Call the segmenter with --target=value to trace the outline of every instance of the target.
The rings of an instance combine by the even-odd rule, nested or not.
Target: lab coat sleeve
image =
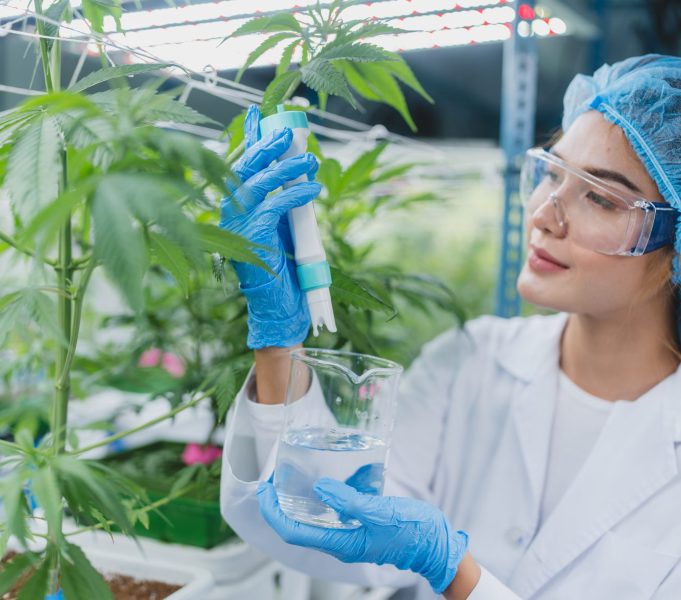
[[[523,600],[501,582],[493,575],[483,567],[481,567],[481,575],[480,579],[471,593],[468,597],[468,600]]]
[[[274,406],[258,404],[249,399],[248,390],[252,385],[252,372],[236,398],[227,418],[227,428],[223,451],[223,460],[221,480],[221,511],[224,518],[242,539],[285,565],[319,578],[373,586],[407,587],[418,581],[418,576],[411,572],[401,571],[390,565],[347,564],[321,552],[287,544],[267,525],[260,515],[256,492],[259,481],[267,480],[273,472],[278,437],[284,417],[282,405]]]

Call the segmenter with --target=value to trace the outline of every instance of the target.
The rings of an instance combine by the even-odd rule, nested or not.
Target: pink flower
[[[182,358],[175,354],[162,352],[159,348],[152,347],[142,353],[138,361],[138,367],[144,368],[148,368],[160,366],[169,374],[175,378],[181,378],[186,373],[186,367]]]
[[[184,361],[177,355],[170,353],[164,353],[161,360],[162,368],[173,377],[180,378],[185,375],[186,369]]]
[[[155,348],[150,348],[142,353],[140,357],[138,362],[138,366],[143,368],[154,367],[158,365],[161,359],[162,353],[160,349],[153,347]]]
[[[187,465],[191,465],[199,463],[208,465],[212,463],[221,457],[222,451],[220,447],[209,445],[202,445],[195,443],[189,443],[185,448],[182,455],[183,462]]]

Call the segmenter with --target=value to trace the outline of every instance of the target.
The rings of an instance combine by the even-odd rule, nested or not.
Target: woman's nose
[[[567,222],[561,201],[556,193],[551,193],[546,197],[545,201],[538,206],[530,216],[530,223],[536,228],[561,238],[567,234]]]

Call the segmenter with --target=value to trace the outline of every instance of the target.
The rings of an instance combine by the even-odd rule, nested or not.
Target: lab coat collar
[[[616,403],[593,450],[561,501],[547,519],[514,571],[510,584],[523,597],[529,598],[564,568],[586,551],[606,533],[678,475],[675,444],[681,437],[681,401],[677,395],[681,385],[681,368],[634,402],[620,401]],[[529,451],[545,453],[544,458],[531,457],[528,465],[530,474],[535,473],[533,486],[543,486],[553,410],[542,406],[554,404],[538,397],[547,392],[552,376],[547,372],[537,374],[536,378],[517,399],[522,400],[520,418],[516,414],[516,425],[520,424],[520,434],[531,437],[520,442],[527,460]],[[529,414],[532,409],[539,409],[535,424],[530,424]]]
[[[514,319],[516,327],[509,327],[510,335],[497,346],[496,360],[504,369],[518,379],[527,382],[532,380],[539,369],[546,368],[547,365],[557,365],[559,360],[560,340],[569,315],[565,313],[559,313],[549,316],[538,316]]]

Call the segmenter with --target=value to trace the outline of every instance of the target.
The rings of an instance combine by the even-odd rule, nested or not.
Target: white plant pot
[[[84,549],[93,566],[102,573],[107,575],[112,574],[125,575],[139,580],[158,581],[174,585],[182,585],[181,589],[166,597],[166,600],[195,600],[205,597],[214,586],[213,578],[208,570],[193,566],[186,566],[155,560],[142,560],[100,550]]]
[[[242,541],[235,539],[211,549],[164,543],[159,541],[140,537],[135,541],[121,534],[110,535],[101,531],[91,531],[75,536],[74,542],[84,548],[116,554],[142,561],[147,556],[173,564],[200,566],[210,572],[215,583],[210,593],[203,595],[200,600],[310,600],[310,577],[290,569],[272,560]]]
[[[196,600],[207,597],[214,585],[214,580],[209,570],[193,565],[184,565],[148,557],[130,556],[82,545],[79,540],[73,540],[81,548],[93,566],[101,573],[107,575],[117,574],[131,577],[138,580],[157,581],[183,587],[167,597],[166,600]],[[10,538],[7,549],[22,553],[23,549],[14,538]],[[35,551],[40,550],[39,545],[33,543],[28,546]]]
[[[398,591],[393,588],[384,587],[376,588],[366,588],[357,585],[351,584],[327,581],[313,578],[311,584],[310,600],[388,600]]]

